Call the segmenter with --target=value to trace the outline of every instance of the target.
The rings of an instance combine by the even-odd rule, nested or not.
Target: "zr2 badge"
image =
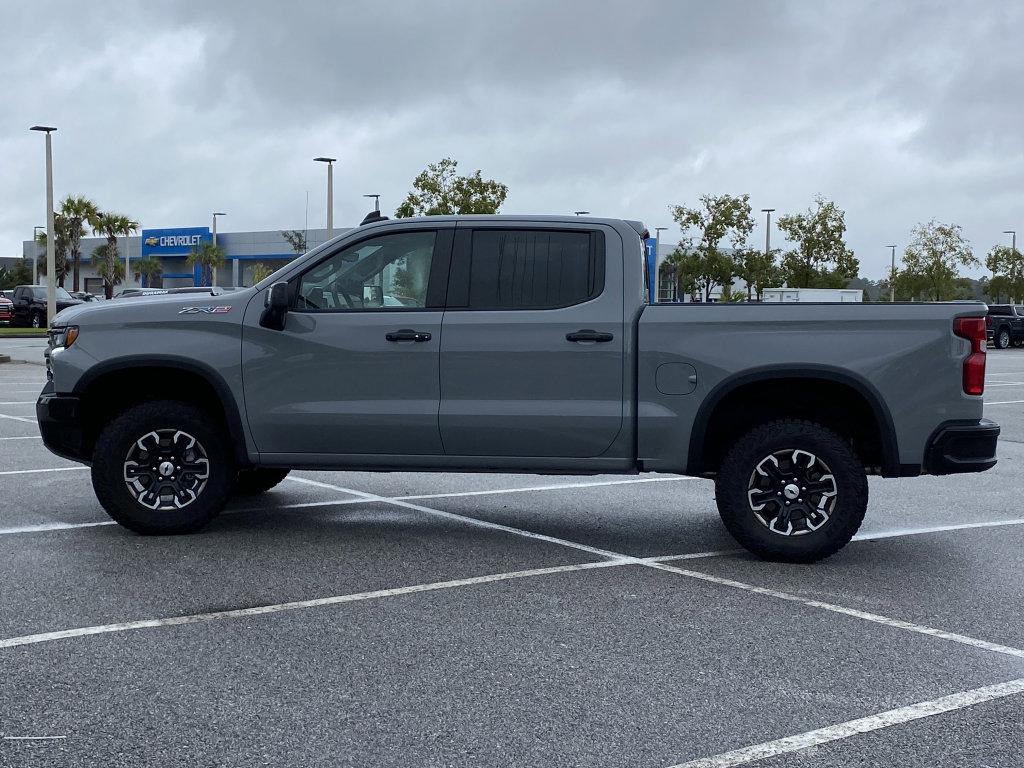
[[[179,315],[186,314],[223,314],[231,311],[232,307],[230,306],[189,306],[181,309],[178,313]]]

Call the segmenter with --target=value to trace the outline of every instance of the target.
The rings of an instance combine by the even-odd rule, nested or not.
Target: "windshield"
[[[67,290],[63,288],[58,286],[55,293],[57,299],[66,300],[73,300],[73,298]]]

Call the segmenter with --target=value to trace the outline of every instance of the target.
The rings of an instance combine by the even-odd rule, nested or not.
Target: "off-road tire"
[[[1000,349],[1005,349],[1009,347],[1011,342],[1011,334],[1009,330],[1005,328],[1003,328],[996,331],[993,341],[995,348]]]
[[[865,514],[868,500],[868,487],[864,466],[849,443],[833,431],[813,422],[801,420],[778,420],[757,427],[739,439],[728,451],[720,467],[716,480],[716,500],[720,515],[727,529],[744,548],[766,560],[796,563],[811,563],[832,555],[848,543],[858,530]],[[785,455],[790,449],[810,454],[826,467],[834,483],[834,502],[825,521],[818,528],[810,530],[811,516],[818,513],[817,502],[809,503],[803,530],[795,535],[785,535],[769,527],[754,510],[753,483],[762,482],[770,487],[774,480],[763,473],[764,481],[755,474],[770,456]],[[780,509],[773,498],[762,510]],[[789,481],[788,477],[779,480],[781,492]]]
[[[266,468],[250,468],[239,471],[236,478],[233,493],[237,495],[257,495],[268,491],[283,481],[290,471],[289,469]]]
[[[222,433],[208,413],[193,405],[178,401],[163,400],[142,403],[130,407],[117,416],[101,431],[94,448],[91,473],[94,490],[103,508],[116,522],[140,534],[183,534],[197,531],[219,514],[229,497],[236,475],[233,456]],[[193,438],[207,464],[207,476],[201,487],[187,491],[194,496],[180,508],[156,509],[148,507],[130,491],[126,478],[129,472],[129,456],[138,456],[139,444],[155,432],[159,435],[175,434],[175,446],[188,443],[188,438]],[[196,473],[181,473],[181,479],[196,483]],[[157,464],[161,457],[155,455],[151,460]]]

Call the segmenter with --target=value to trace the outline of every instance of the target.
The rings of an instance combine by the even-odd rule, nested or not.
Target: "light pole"
[[[890,284],[890,303],[894,303],[895,299],[895,276],[896,272],[895,267],[895,251],[896,245],[887,245],[891,250],[891,259]]]
[[[379,202],[380,194],[364,194],[363,197],[368,198],[373,198],[375,202],[375,212],[379,212]]]
[[[578,210],[573,212],[578,216],[585,215],[589,215],[591,211],[581,210]]]
[[[1014,254],[1016,253],[1016,232],[1013,230],[1007,230],[1002,232],[1004,234],[1011,234],[1012,238],[1012,244],[1011,249]]]
[[[313,161],[326,163],[328,171],[327,176],[327,239],[330,240],[333,236],[333,163],[338,159],[326,157],[316,157]]]
[[[771,215],[776,209],[761,209],[761,212],[766,213],[766,225],[765,248],[765,253],[766,257],[770,256],[770,237]]]
[[[655,227],[655,237],[656,241],[655,254],[655,271],[656,273],[654,277],[656,287],[658,288],[658,292],[660,293],[660,281],[657,272],[659,267],[660,255],[660,232],[667,230],[667,227]],[[673,295],[671,299],[675,298]]]
[[[220,216],[226,216],[227,214],[223,212],[214,212],[212,215],[212,246],[217,247],[217,218]],[[234,286],[238,286],[237,277],[237,260],[233,260],[232,277]],[[212,283],[216,287],[217,279],[217,270],[214,266],[212,269]]]
[[[57,130],[55,127],[36,125],[29,130],[45,132],[46,182],[47,226],[47,324],[51,323],[56,313],[55,240],[54,221],[51,133]]]
[[[38,264],[39,250],[37,236],[38,238],[38,231],[47,229],[45,225],[38,225],[33,227],[33,241],[36,246],[33,259],[33,267],[32,284],[38,284]]]

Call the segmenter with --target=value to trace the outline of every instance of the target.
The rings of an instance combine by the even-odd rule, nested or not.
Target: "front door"
[[[426,229],[402,229],[344,245],[290,280],[291,304],[281,332],[259,326],[262,302],[254,299],[247,310],[243,342],[243,379],[248,423],[257,448],[267,461],[306,454],[314,464],[316,455],[443,455],[438,427],[439,387],[439,355],[443,297],[453,229],[443,226]]]
[[[441,345],[441,396],[440,431],[447,455],[587,458],[601,456],[615,440],[623,424],[624,333],[621,250],[616,232],[600,227],[538,224],[536,229],[510,229],[499,222],[459,225],[453,257]],[[606,248],[606,238],[613,239],[613,247]]]

